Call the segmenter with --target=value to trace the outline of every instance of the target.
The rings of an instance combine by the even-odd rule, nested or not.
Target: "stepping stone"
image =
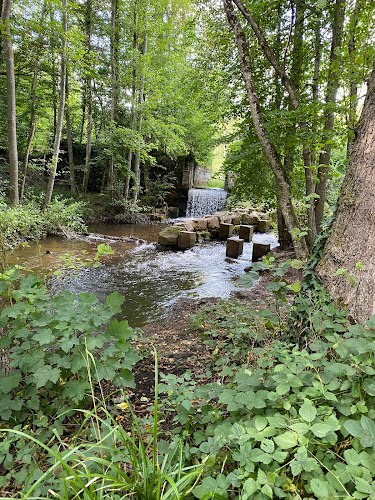
[[[234,225],[227,223],[222,223],[220,224],[219,233],[219,238],[222,239],[227,239],[231,237],[233,233],[234,227]]]
[[[270,221],[268,220],[259,220],[257,223],[257,231],[261,233],[265,233],[269,231],[270,229]]]
[[[254,228],[252,225],[240,225],[239,232],[239,238],[244,239],[245,242],[251,242],[252,240]]]
[[[229,257],[234,258],[238,258],[243,252],[244,239],[231,238],[228,238],[227,240],[226,249],[226,256]]]
[[[181,249],[186,249],[191,248],[195,245],[196,241],[196,236],[197,236],[195,232],[186,231],[182,231],[179,233],[178,242],[178,247]]]
[[[254,243],[253,244],[253,249],[252,260],[253,262],[257,261],[270,252],[270,244]]]

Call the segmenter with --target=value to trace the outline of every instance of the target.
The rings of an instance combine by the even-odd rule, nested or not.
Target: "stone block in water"
[[[187,221],[176,222],[174,225],[174,226],[183,227],[184,229],[184,230],[192,232],[194,231],[193,221],[189,220],[185,220]]]
[[[261,233],[265,233],[269,231],[270,229],[270,222],[271,221],[262,219],[257,222],[257,231]]]
[[[193,221],[193,226],[195,231],[203,231],[207,230],[208,223],[206,218],[200,218],[202,219],[197,219]]]
[[[227,240],[226,249],[226,256],[229,257],[234,258],[238,258],[243,252],[244,239],[231,238],[228,238]]]
[[[178,242],[179,232],[184,231],[184,227],[178,226],[169,226],[159,233],[158,242],[160,245],[165,246],[176,246]]]
[[[177,207],[170,207],[168,208],[168,212],[167,214],[169,218],[178,218],[179,216],[179,208]]]
[[[200,243],[204,241],[212,239],[211,238],[211,233],[208,231],[201,231],[196,233],[197,237],[197,241]]]
[[[247,225],[252,225],[256,224],[259,219],[260,218],[253,214],[244,214],[242,217],[242,224]]]
[[[182,231],[179,233],[178,240],[178,247],[181,249],[187,249],[192,247],[195,245],[197,236],[195,232],[186,231]]]
[[[219,233],[219,238],[222,239],[226,239],[231,237],[233,233],[234,227],[234,225],[232,224],[226,223],[222,223],[220,224]]]
[[[243,238],[245,242],[251,242],[252,240],[254,227],[251,225],[240,225],[239,232],[239,236],[242,240]]]
[[[242,219],[241,215],[234,215],[232,218],[232,223],[235,225],[240,225],[241,223],[241,219]]]
[[[207,217],[207,228],[210,229],[217,229],[220,227],[220,223],[218,217],[214,216],[209,216],[211,217]]]
[[[232,215],[226,215],[228,216],[224,217],[224,223],[231,224],[233,223],[233,219]]]
[[[270,244],[254,243],[253,244],[253,249],[252,260],[253,262],[257,261],[270,252]]]

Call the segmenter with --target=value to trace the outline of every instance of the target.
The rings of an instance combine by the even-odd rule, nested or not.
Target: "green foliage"
[[[119,313],[124,299],[115,292],[108,296],[104,304],[99,303],[94,294],[80,294],[79,300],[74,293],[65,291],[53,298],[42,284],[41,279],[33,275],[29,275],[20,279],[18,289],[13,289],[9,286],[19,277],[18,272],[13,270],[2,275],[1,291],[10,301],[10,305],[3,309],[0,316],[0,325],[7,328],[7,335],[1,338],[1,347],[9,347],[11,374],[2,377],[1,394],[1,420],[14,424],[28,421],[36,423],[42,418],[47,423],[63,410],[87,404],[90,393],[90,384],[86,374],[89,369],[93,382],[98,383],[103,380],[110,380],[117,387],[131,386],[133,382],[131,371],[133,364],[138,360],[138,356],[130,346],[129,340],[133,332],[125,321],[110,320],[114,314]],[[95,367],[88,355],[88,351],[95,357]]]
[[[117,405],[128,412],[131,430],[127,430],[117,423],[118,410],[109,407],[105,399],[92,411],[82,410],[83,420],[78,434],[68,448],[62,441],[62,436],[55,431],[56,445],[47,445],[26,432],[2,429],[10,439],[4,441],[8,444],[13,441],[20,442],[28,448],[30,442],[35,445],[35,453],[43,453],[44,459],[37,465],[38,475],[34,472],[28,477],[24,476],[25,483],[21,498],[47,498],[47,491],[60,499],[69,499],[83,496],[92,500],[104,498],[115,499],[132,497],[147,500],[181,500],[191,497],[190,493],[198,482],[206,464],[207,458],[192,466],[186,463],[183,451],[183,443],[180,438],[171,443],[158,438],[158,372],[155,352],[155,399],[153,423],[149,430],[144,430],[139,420],[133,411],[125,393],[121,391],[124,403]],[[97,360],[92,364],[96,367]]]
[[[200,386],[187,374],[180,377],[169,375],[164,378],[164,385],[161,389],[167,392],[169,402],[165,401],[166,407],[174,410],[176,424],[185,428],[186,435],[190,435],[185,448],[187,453],[199,457],[209,453],[215,455],[215,464],[201,485],[194,490],[196,498],[213,498],[214,491],[226,498],[256,499],[313,497],[318,499],[343,497],[350,499],[373,498],[375,470],[375,428],[373,422],[375,415],[375,387],[372,380],[375,373],[375,316],[365,325],[349,325],[342,322],[340,313],[337,320],[318,310],[311,321],[316,335],[301,348],[284,340],[287,333],[274,332],[271,322],[265,323],[264,312],[251,313],[251,306],[224,303],[195,317],[193,327],[202,326],[217,360],[211,378],[214,382]],[[174,432],[181,433],[181,428],[177,427]]]
[[[82,218],[86,208],[85,203],[64,199],[56,196],[46,210],[40,210],[36,199],[25,205],[8,205],[4,202],[0,202],[0,228],[7,243],[12,246],[25,239],[33,239],[37,240],[42,238],[48,234],[55,234],[61,232],[62,228],[78,231],[82,231],[86,229]]]

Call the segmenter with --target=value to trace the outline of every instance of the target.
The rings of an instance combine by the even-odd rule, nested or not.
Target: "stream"
[[[238,259],[227,258],[225,254],[225,242],[219,241],[204,242],[186,251],[159,250],[156,245],[158,234],[165,225],[159,224],[148,226],[99,224],[89,228],[90,232],[113,236],[132,236],[146,241],[142,244],[126,243],[116,241],[110,244],[115,254],[104,257],[103,265],[96,269],[92,267],[84,268],[59,278],[53,277],[50,281],[50,286],[53,293],[66,289],[75,292],[94,292],[102,302],[110,292],[116,291],[125,297],[123,308],[123,317],[134,327],[141,327],[147,323],[163,320],[167,317],[173,304],[180,298],[194,298],[213,297],[228,298],[230,294],[238,289],[235,281],[251,263],[252,243],[245,243],[243,255]],[[11,265],[19,264],[43,274],[55,269],[64,254],[68,253],[79,258],[84,250],[91,259],[95,256],[96,248],[103,241],[87,240],[67,240],[61,237],[47,237],[39,243],[29,243],[27,247],[20,246],[9,255],[7,262]],[[277,237],[271,233],[262,234],[254,233],[254,242],[271,243],[271,248],[277,246]]]

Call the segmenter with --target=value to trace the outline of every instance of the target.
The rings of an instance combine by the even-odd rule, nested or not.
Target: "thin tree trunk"
[[[41,51],[43,43],[43,35],[41,31],[38,36],[37,43],[36,58],[35,58],[33,78],[30,101],[30,115],[29,126],[30,130],[28,140],[25,156],[22,167],[22,179],[20,193],[20,200],[22,201],[24,194],[25,185],[28,167],[29,156],[30,154],[31,146],[35,133],[36,126],[35,121],[35,107],[37,85],[38,81],[40,58]],[[40,21],[40,27],[43,28],[46,11],[46,3],[44,2],[43,4]]]
[[[118,0],[111,0],[111,31],[110,42],[111,64],[111,121],[114,125],[116,118],[118,95],[117,97],[118,89],[118,45],[119,41],[117,23],[118,4]],[[111,155],[109,167],[110,191],[113,199],[114,183],[114,159]]]
[[[341,70],[338,66],[338,62],[340,58],[340,50],[342,43],[343,30],[345,10],[345,0],[336,0],[334,16],[332,27],[332,37],[325,102],[327,109],[325,115],[324,132],[329,140],[329,135],[334,127],[335,114],[332,109],[336,102]],[[316,229],[320,231],[323,218],[326,193],[326,186],[332,148],[332,144],[325,144],[325,150],[319,155],[318,182],[316,189],[316,194],[320,197],[316,200],[315,207]]]
[[[86,137],[86,146],[85,165],[82,186],[82,193],[86,194],[88,185],[90,170],[91,151],[92,141],[92,77],[87,73],[86,80],[86,95],[87,103],[86,101],[87,114]],[[91,45],[92,23],[92,0],[86,0],[86,17],[85,21],[86,25],[86,65],[90,64]],[[87,66],[86,70],[89,72],[90,70]]]
[[[67,134],[68,156],[69,162],[70,184],[73,196],[77,196],[78,194],[75,177],[75,170],[73,149],[73,145],[71,125],[70,111],[69,102],[69,78],[67,72],[66,77],[66,94],[65,113]]]
[[[304,237],[298,237],[293,230],[299,230],[299,223],[293,207],[290,188],[287,177],[282,165],[278,154],[274,147],[270,142],[263,124],[263,120],[257,96],[252,72],[250,55],[243,30],[233,10],[232,0],[224,0],[224,6],[228,21],[233,30],[235,37],[239,53],[245,85],[249,101],[251,113],[255,130],[264,152],[274,174],[278,186],[280,206],[285,220],[286,225],[292,237],[294,249],[298,259],[305,259],[308,254],[308,249]]]
[[[350,67],[349,82],[349,108],[348,127],[347,154],[347,158],[350,158],[352,148],[354,139],[354,129],[357,118],[358,85],[356,79],[355,63],[356,43],[356,30],[358,22],[358,13],[361,7],[361,0],[356,0],[354,10],[350,22],[350,34],[348,44],[348,51]]]
[[[66,66],[67,20],[67,11],[66,13],[67,0],[61,0],[62,10],[62,27],[63,29],[62,40],[60,74],[60,95],[58,112],[52,159],[50,169],[50,174],[44,203],[44,207],[47,208],[51,202],[59,156],[63,122],[65,103],[66,79]]]
[[[36,127],[36,126],[35,122],[32,122],[30,131],[28,139],[28,141],[23,164],[22,174],[22,178],[20,192],[20,201],[24,200],[23,199],[26,180],[27,174],[28,164],[31,148],[32,142],[34,138]]]
[[[136,93],[137,71],[137,62],[134,58],[133,65],[132,83],[131,104],[129,128],[133,130],[135,118],[135,105]],[[125,179],[124,194],[124,199],[126,203],[129,196],[130,181],[132,169],[133,155],[132,149],[129,149],[128,154],[128,172]],[[134,6],[133,19],[134,24],[133,39],[133,55],[135,58],[135,53],[137,49],[138,42],[137,25],[137,0],[135,0]]]
[[[9,26],[10,15],[12,6],[12,0],[3,0],[1,14],[1,18],[4,28],[2,36],[6,69],[7,93],[7,131],[8,143],[9,165],[9,199],[11,203],[19,204],[18,174],[18,157],[17,142],[16,119],[16,102],[15,83],[14,60],[12,41]]]
[[[368,89],[361,117],[356,127],[356,135],[350,160],[341,190],[335,219],[325,247],[322,259],[316,269],[316,273],[324,286],[331,294],[340,306],[348,309],[356,321],[363,322],[375,314],[375,255],[374,251],[375,233],[375,171],[374,167],[375,159],[375,65],[368,83]],[[339,269],[345,269],[345,273],[334,276]]]
[[[141,54],[144,58],[142,75],[141,76],[141,80],[138,99],[138,125],[137,130],[140,136],[142,133],[143,111],[143,105],[145,101],[144,88],[145,84],[146,68],[147,42],[147,36],[145,35],[141,50]],[[140,189],[140,180],[141,176],[140,161],[140,149],[138,148],[135,159],[134,166],[134,181],[133,200],[135,204],[137,201]]]

